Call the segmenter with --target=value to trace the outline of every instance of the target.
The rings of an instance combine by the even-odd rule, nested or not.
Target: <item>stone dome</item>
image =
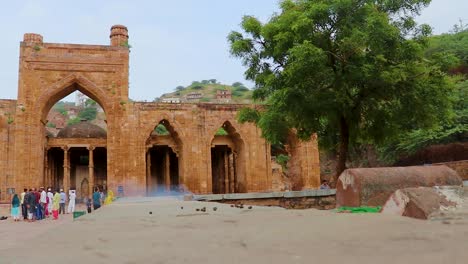
[[[107,131],[102,128],[89,122],[85,121],[80,122],[76,124],[70,125],[60,130],[57,135],[57,138],[106,138],[107,136]]]

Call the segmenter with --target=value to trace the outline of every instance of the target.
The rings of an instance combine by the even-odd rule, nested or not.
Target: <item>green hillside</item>
[[[228,103],[252,103],[252,91],[239,82],[236,82],[231,85],[222,84],[213,79],[211,80],[194,81],[191,85],[185,87],[181,86],[176,87],[174,92],[170,93],[164,94],[159,98],[156,99],[156,101],[160,101],[165,98],[180,98],[181,102],[205,102],[220,103],[216,98],[216,92],[219,90],[226,90],[231,91],[232,95],[232,99]],[[191,100],[187,98],[188,94],[198,93],[202,94],[201,98]]]

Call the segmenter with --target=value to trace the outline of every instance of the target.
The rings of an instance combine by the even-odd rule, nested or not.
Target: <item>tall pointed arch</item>
[[[92,82],[87,79],[83,76],[79,74],[71,74],[57,82],[53,84],[40,95],[37,100],[34,108],[37,114],[39,112],[41,121],[45,121],[47,114],[54,104],[61,99],[65,97],[73,92],[78,90],[95,101],[100,104],[107,114],[111,108],[110,103],[107,99],[108,97],[105,92],[105,91],[98,87]]]

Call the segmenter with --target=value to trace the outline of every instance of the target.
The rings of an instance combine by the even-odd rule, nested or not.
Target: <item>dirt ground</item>
[[[468,254],[466,242],[468,235],[468,213],[453,215],[430,221],[417,220],[403,217],[375,214],[339,214],[332,211],[306,210],[287,210],[273,207],[233,208],[226,204],[191,202],[182,201],[175,198],[136,198],[121,200],[72,222],[71,215],[67,215],[57,222],[50,221],[35,223],[15,223],[9,219],[0,223],[0,263],[103,263],[303,263],[426,263],[468,263]],[[206,212],[195,211],[206,206]]]

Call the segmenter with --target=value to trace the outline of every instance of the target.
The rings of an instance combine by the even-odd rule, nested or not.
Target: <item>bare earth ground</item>
[[[255,207],[251,210],[234,208],[224,204],[179,201],[175,198],[135,198],[122,200],[73,221],[70,214],[58,222],[50,221],[43,223],[15,223],[9,220],[0,222],[0,263],[67,263],[205,263],[370,263],[374,264],[397,263],[468,263],[467,239],[468,235],[468,213],[466,209],[434,221],[424,221],[401,217],[376,214],[339,214],[332,211],[304,210],[287,210],[271,207]],[[207,213],[194,210],[206,206]]]

